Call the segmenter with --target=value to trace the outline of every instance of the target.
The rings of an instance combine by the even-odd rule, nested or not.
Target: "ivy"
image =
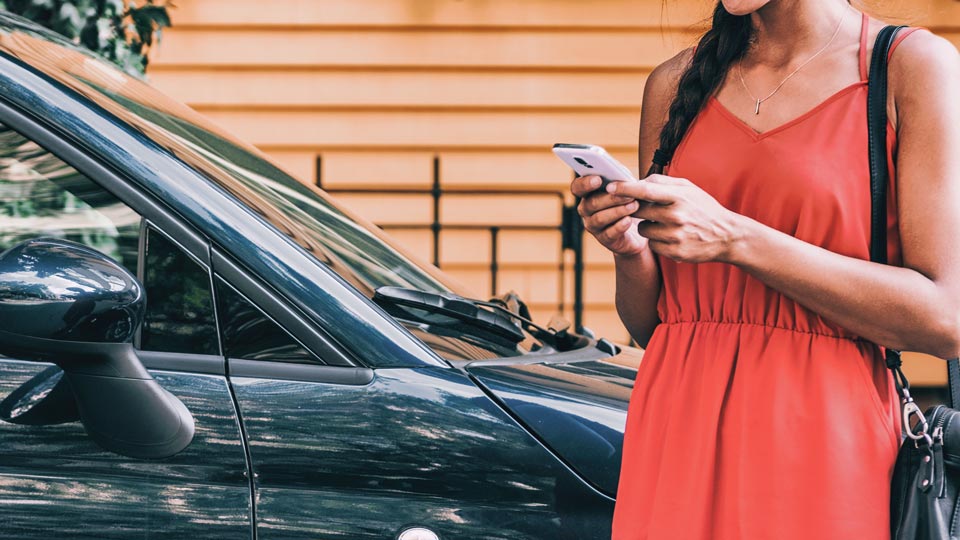
[[[141,74],[147,69],[149,48],[159,42],[164,28],[172,26],[167,7],[173,7],[169,0],[145,0],[141,2],[118,0],[0,0],[0,8],[24,17],[63,35],[112,61],[129,73]]]

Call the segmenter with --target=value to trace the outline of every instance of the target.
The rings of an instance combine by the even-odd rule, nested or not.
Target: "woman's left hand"
[[[631,215],[647,220],[638,224],[638,232],[649,240],[649,247],[658,254],[677,261],[692,263],[711,262],[730,262],[738,242],[743,239],[746,218],[724,207],[706,192],[686,179],[654,174],[639,182],[611,182],[607,188],[609,192],[637,198],[641,207]]]

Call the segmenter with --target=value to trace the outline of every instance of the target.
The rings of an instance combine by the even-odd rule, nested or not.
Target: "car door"
[[[192,246],[203,245],[203,240],[171,218],[160,206],[150,206],[138,197],[134,208],[103,186],[105,181],[84,174],[8,126],[0,125],[0,251],[26,239],[44,236],[63,238],[83,243],[112,257],[140,277],[147,293],[147,314],[136,341],[139,356],[158,382],[186,405],[195,419],[195,435],[190,445],[174,456],[160,460],[134,459],[103,450],[88,437],[71,408],[72,400],[56,401],[53,413],[33,414],[53,392],[61,373],[55,366],[0,356],[0,538],[56,538],[140,539],[165,538],[251,538],[251,490],[244,447],[216,331],[208,260],[203,250],[186,250],[180,243],[189,237]]]
[[[336,346],[315,354],[302,346],[290,328],[276,323],[286,306],[235,261],[214,254],[214,274],[221,338],[250,450],[255,480],[257,537],[261,540],[296,539],[523,539],[608,539],[612,501],[588,486],[498,406],[459,369],[440,367],[370,369],[340,365]]]

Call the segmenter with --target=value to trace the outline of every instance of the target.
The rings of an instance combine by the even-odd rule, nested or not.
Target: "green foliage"
[[[151,46],[160,40],[163,28],[172,26],[167,7],[173,4],[164,0],[146,0],[142,2],[119,0],[0,0],[0,8],[22,16],[55,31],[111,60],[129,73],[141,74],[145,71],[148,61],[147,54]]]

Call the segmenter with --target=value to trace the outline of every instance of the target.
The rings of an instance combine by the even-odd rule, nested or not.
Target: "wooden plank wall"
[[[152,83],[264,150],[305,183],[321,182],[325,188],[429,188],[436,158],[442,187],[449,190],[566,190],[572,175],[548,150],[555,141],[600,143],[636,171],[636,136],[644,79],[654,66],[696,40],[713,3],[700,0],[326,0],[178,0],[172,14],[175,26],[165,32],[148,71]],[[530,302],[535,317],[545,320],[557,310],[563,290],[569,317],[572,297],[571,274],[561,281],[557,271],[562,255],[557,233],[503,231],[499,239],[500,289],[515,289]],[[562,203],[556,195],[488,195],[481,197],[446,195],[439,211],[445,224],[557,224]],[[585,323],[600,334],[624,343],[629,339],[613,308],[613,267],[610,255],[588,238],[586,253]],[[489,294],[490,235],[482,231],[444,231],[440,247],[441,267],[482,296]],[[429,223],[431,206],[429,195],[379,196],[342,194],[338,198],[377,223]],[[956,28],[943,21],[960,22],[960,2],[950,0],[872,2],[868,7],[887,16],[924,24],[956,40]],[[431,236],[427,230],[392,233],[425,260],[432,254]],[[939,380],[941,365],[933,364],[933,380]]]

